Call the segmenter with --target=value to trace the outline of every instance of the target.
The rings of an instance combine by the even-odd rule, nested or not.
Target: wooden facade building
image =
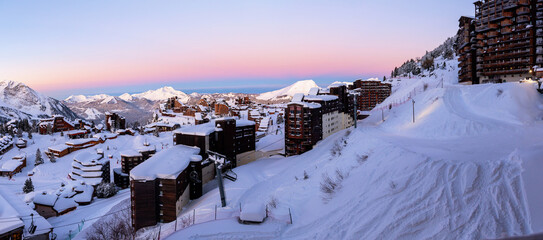
[[[457,41],[456,50],[459,57],[459,78],[461,83],[480,83],[516,81],[534,76],[534,66],[543,66],[543,2],[535,0],[481,0],[475,2],[475,18],[463,17],[459,18],[459,37]]]

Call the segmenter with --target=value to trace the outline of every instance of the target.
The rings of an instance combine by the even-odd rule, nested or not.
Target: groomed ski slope
[[[443,88],[434,80],[427,89],[419,91],[414,98],[415,104],[416,122],[412,124],[412,105],[410,101],[384,111],[385,121],[381,119],[381,110],[377,110],[368,118],[359,122],[359,128],[340,132],[322,141],[311,151],[299,156],[262,160],[237,168],[238,182],[226,181],[227,206],[234,208],[249,202],[269,203],[272,198],[276,198],[277,208],[270,211],[279,213],[291,207],[293,215],[293,225],[279,220],[268,220],[260,225],[242,225],[231,219],[198,224],[175,233],[167,239],[236,239],[240,238],[263,239],[478,239],[523,235],[543,231],[542,183],[543,155],[543,100],[532,83],[514,83],[468,86],[445,84]],[[211,210],[220,203],[218,190],[214,189],[198,200],[192,202],[185,212]],[[336,179],[338,170],[344,175],[341,186],[330,198],[319,189],[324,173]],[[387,106],[393,102],[401,102],[411,91],[404,87],[393,94],[382,106]],[[429,79],[412,80],[413,90]],[[332,148],[342,149],[333,157]],[[304,181],[304,170],[309,177]]]

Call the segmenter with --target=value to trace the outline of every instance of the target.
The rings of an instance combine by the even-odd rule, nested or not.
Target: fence
[[[221,220],[234,219],[238,219],[242,210],[241,203],[239,209],[229,208],[221,208],[217,206],[213,209],[201,209],[197,210],[195,209],[191,212],[187,213],[182,216],[177,218],[175,222],[168,223],[160,226],[158,233],[149,233],[152,234],[158,234],[158,239],[164,238],[180,230],[182,230],[195,225]],[[271,208],[266,205],[266,218],[280,222],[284,222],[288,224],[292,224],[292,216],[290,208]]]
[[[444,87],[444,81],[443,79],[437,83],[433,83],[423,82],[422,86],[418,86],[414,87],[411,91],[407,93],[402,97],[389,102],[386,101],[382,103],[372,110],[373,111],[383,111],[391,108],[394,107],[400,106],[406,103],[411,100],[417,95],[420,93],[424,92],[429,89],[442,88]]]

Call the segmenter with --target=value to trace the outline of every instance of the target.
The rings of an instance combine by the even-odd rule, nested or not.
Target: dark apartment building
[[[467,84],[472,84],[482,83],[516,81],[534,76],[534,66],[543,66],[543,1],[529,0],[486,0],[474,2],[475,10],[475,18],[462,16],[459,20],[459,28],[456,49],[459,60],[459,82]]]
[[[111,131],[117,130],[120,129],[126,129],[126,122],[125,118],[116,113],[112,113],[106,112],[105,116],[106,130]]]
[[[318,89],[312,89],[308,95],[296,94],[285,110],[285,153],[288,155],[296,155],[311,150],[314,145],[319,141],[343,129],[346,129],[354,124],[354,95],[350,94],[345,85],[339,84],[330,87],[329,92],[322,92]]]
[[[351,86],[352,90],[357,93],[357,110],[364,111],[369,111],[382,102],[391,95],[392,85],[388,83],[384,83],[380,81],[376,80],[355,80]]]

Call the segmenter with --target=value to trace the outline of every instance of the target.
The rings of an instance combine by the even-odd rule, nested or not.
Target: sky
[[[288,85],[298,80],[311,79],[324,86],[334,81],[351,81],[361,78],[388,76],[393,68],[409,59],[422,56],[426,50],[432,50],[457,32],[459,16],[474,14],[473,0],[356,0],[273,0],[251,1],[244,0],[216,1],[203,0],[191,1],[95,0],[91,1],[39,0],[17,1],[0,0],[0,80],[11,80],[25,83],[36,90],[53,97],[64,98],[73,94],[116,94],[141,92],[165,86],[171,86],[177,89],[216,92],[233,89],[248,90],[274,89]]]

